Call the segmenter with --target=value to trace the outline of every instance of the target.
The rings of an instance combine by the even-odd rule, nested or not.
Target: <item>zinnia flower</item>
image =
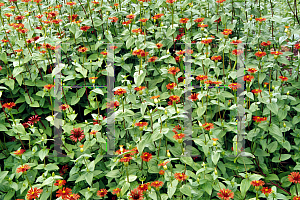
[[[201,126],[206,130],[208,131],[213,128],[214,128],[214,125],[211,123],[205,123]]]
[[[248,68],[250,69],[246,70],[252,74],[253,74],[258,71],[254,68]]]
[[[220,60],[223,58],[221,56],[213,56],[212,55],[211,60],[214,60],[216,63],[219,59]]]
[[[16,151],[13,153],[16,155],[21,155],[26,151],[24,149],[20,149]]]
[[[138,190],[138,188],[135,188],[135,189],[131,191],[129,195],[129,199],[136,200],[143,200],[144,199],[142,191]]]
[[[166,85],[167,89],[171,90],[172,88],[173,90],[176,85],[176,83],[170,83]]]
[[[172,102],[177,101],[181,98],[180,97],[176,95],[172,95],[174,96],[170,96],[169,98]]]
[[[205,75],[200,75],[196,77],[196,80],[201,81],[203,81],[207,79],[209,77]]]
[[[86,32],[86,31],[92,27],[89,26],[83,26],[80,28],[81,30]]]
[[[29,121],[33,123],[33,124],[39,122],[37,121],[41,121],[39,120],[42,118],[37,115],[31,117],[27,120]]]
[[[126,91],[126,90],[122,88],[120,88],[113,93],[117,95],[121,95],[127,92]]]
[[[23,172],[21,173],[25,172],[31,168],[29,165],[26,164],[22,166],[18,168],[17,168],[16,172],[18,173]]]
[[[230,200],[232,197],[232,199],[234,198],[234,194],[231,190],[227,189],[222,189],[218,191],[221,193],[217,193],[218,197],[224,200]]]
[[[68,108],[70,107],[70,106],[66,104],[61,104],[63,105],[59,106],[60,109],[64,111]]]
[[[49,85],[45,85],[44,88],[44,89],[49,90],[53,87],[55,86],[52,84],[47,84]]]
[[[299,183],[300,183],[300,173],[298,172],[291,172],[290,176],[289,174],[288,177],[289,181],[296,184]]]
[[[62,197],[60,198],[64,199],[69,195],[71,194],[72,189],[63,187],[63,189],[59,189],[56,193],[57,193],[56,196],[57,197]]]
[[[151,183],[151,186],[156,188],[157,189],[162,186],[163,186],[163,182],[161,181],[155,181]]]
[[[56,183],[53,184],[56,186],[64,186],[66,184],[66,180],[56,180]]]
[[[200,94],[196,93],[192,93],[194,94],[190,94],[192,95],[188,98],[193,101],[197,101],[198,99],[198,95]]]
[[[261,192],[265,194],[266,196],[272,192],[272,189],[267,187],[263,187],[261,190]],[[300,198],[298,199],[300,200]]]
[[[289,79],[287,77],[283,76],[282,76],[277,77],[279,78],[283,81],[287,81]]]
[[[254,79],[254,76],[250,75],[246,75],[245,77],[244,75],[244,81],[251,82],[252,79]]]
[[[78,50],[78,51],[83,53],[87,51],[88,49],[85,47],[80,47]]]
[[[40,193],[42,193],[43,190],[41,189],[36,188],[32,188],[28,190],[27,195],[28,200],[30,200],[35,199],[39,197]]]
[[[148,162],[152,159],[152,154],[148,153],[149,152],[144,152],[142,156],[141,157],[143,161]]]
[[[233,83],[229,84],[229,86],[232,90],[236,90],[241,87],[241,84],[237,83]]]
[[[2,107],[7,108],[10,110],[11,109],[13,109],[11,108],[17,105],[13,102],[9,102],[11,103],[6,103],[2,105]]]
[[[114,191],[111,193],[116,195],[120,193],[121,191],[121,189],[119,188],[117,188],[113,190]]]
[[[266,52],[261,52],[259,51],[255,53],[255,57],[256,56],[259,58],[261,58],[266,55]]]
[[[66,196],[65,200],[78,200],[80,197],[80,195],[76,194],[71,194]]]
[[[176,134],[172,137],[177,140],[184,138],[182,137],[185,137],[185,134],[181,133],[177,134]]]
[[[181,19],[180,19],[179,23],[181,23],[186,24],[189,20],[189,18],[183,18]]]
[[[253,89],[251,92],[255,94],[261,93],[263,91],[259,89]]]
[[[142,184],[138,186],[137,189],[142,192],[146,192],[148,189],[148,188],[147,184]]]
[[[179,181],[183,181],[187,179],[187,175],[184,174],[186,173],[175,173],[174,175],[175,179],[177,179]]]
[[[77,140],[80,141],[84,138],[84,132],[85,131],[81,130],[81,128],[73,128],[75,129],[71,130],[71,134],[72,134],[70,137],[73,141],[77,142]]]
[[[164,175],[165,171],[164,170],[160,170],[159,173],[160,175]]]
[[[173,75],[177,75],[175,74],[181,70],[177,67],[172,67],[168,69],[168,73]]]
[[[103,197],[107,195],[107,190],[105,189],[101,189],[97,191],[97,195],[101,197]]]
[[[255,181],[251,181],[251,185],[255,186],[255,187],[259,186],[263,186],[265,184],[264,181],[260,180],[253,180]]]

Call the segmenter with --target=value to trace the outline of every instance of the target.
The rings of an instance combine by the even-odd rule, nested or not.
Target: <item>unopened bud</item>
[[[286,124],[284,122],[283,124],[284,128],[286,128]]]
[[[287,95],[289,95],[289,91],[288,90]]]
[[[167,151],[167,157],[171,157],[171,155],[168,149]]]

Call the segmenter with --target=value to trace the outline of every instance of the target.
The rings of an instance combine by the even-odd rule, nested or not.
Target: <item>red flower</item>
[[[154,62],[159,58],[155,56],[151,57],[148,59],[148,62]]]
[[[137,122],[139,123],[135,123],[135,126],[143,127],[148,125],[148,122]]]
[[[68,170],[68,165],[67,164],[63,166],[62,167],[59,171],[59,172],[61,176],[65,174]]]
[[[201,43],[205,44],[209,45],[208,44],[212,42],[212,39],[205,39],[201,41]]]
[[[72,189],[63,187],[63,189],[59,189],[56,193],[57,193],[56,196],[57,197],[62,197],[60,198],[64,199],[69,195],[71,194]]]
[[[145,86],[138,86],[140,87],[135,87],[134,90],[136,91],[140,91],[146,88]]]
[[[214,125],[211,123],[205,123],[201,126],[206,130],[208,131],[213,128],[214,128]]]
[[[188,98],[193,101],[197,101],[198,99],[198,95],[200,94],[196,93],[192,93],[194,94],[190,94],[192,95]]]
[[[258,71],[254,68],[248,68],[250,69],[246,70],[252,74],[253,74]]]
[[[158,48],[159,49],[164,45],[160,43],[157,43],[156,45]]]
[[[226,1],[227,0],[217,0],[216,3],[222,3]]]
[[[114,191],[111,193],[116,195],[120,193],[121,191],[121,189],[119,188],[117,188],[113,190]]]
[[[78,50],[78,51],[83,53],[87,51],[88,49],[85,47],[80,47]]]
[[[300,200],[300,196],[294,196],[293,200]]]
[[[129,20],[121,23],[124,25],[129,25],[131,22],[131,20]]]
[[[282,76],[277,77],[279,78],[283,81],[287,81],[289,79],[287,77],[283,76]]]
[[[299,172],[291,172],[290,176],[289,174],[288,177],[289,181],[296,184],[299,183],[300,183],[300,176]]]
[[[242,42],[241,40],[234,40],[230,43],[236,45],[238,45],[239,43],[243,43]]]
[[[253,180],[255,181],[251,181],[251,185],[256,186],[256,187],[259,186],[263,186],[265,184],[264,181],[260,180],[256,181],[258,180]]]
[[[33,123],[33,124],[39,122],[37,121],[41,121],[39,120],[42,118],[37,115],[31,117],[27,120],[29,121]]]
[[[176,62],[180,62],[181,60],[180,56],[176,56],[175,59]]]
[[[170,96],[169,98],[172,102],[177,101],[181,98],[180,97],[176,95],[172,95],[174,96]]]
[[[129,199],[136,200],[143,200],[144,199],[142,191],[138,190],[138,188],[135,188],[135,189],[131,191],[129,195],[130,195]]]
[[[144,152],[142,156],[141,157],[143,161],[148,162],[152,159],[152,154],[148,153],[149,152]]]
[[[277,55],[282,55],[284,53],[276,51],[275,52],[271,52],[271,54],[275,55],[279,56]]]
[[[189,18],[183,18],[181,19],[180,19],[179,23],[181,23],[186,24],[189,20]]]
[[[251,92],[255,94],[261,93],[263,91],[259,89],[253,89]]]
[[[220,192],[221,193],[217,193],[218,197],[219,197],[224,200],[230,200],[232,197],[232,199],[234,198],[234,194],[231,190],[227,189],[223,189],[219,190]]]
[[[148,190],[148,188],[147,184],[142,184],[138,186],[137,189],[142,192],[144,192]]]
[[[270,194],[272,191],[272,189],[267,187],[263,187],[261,190],[262,193],[266,194]],[[300,198],[298,199],[300,200]]]
[[[241,87],[241,84],[237,83],[233,83],[229,84],[229,86],[232,90],[236,90]]]
[[[209,27],[207,26],[209,25],[205,24],[201,23],[203,24],[198,24],[197,27],[200,27],[204,29],[205,27]]]
[[[217,61],[222,59],[222,57],[220,56],[212,56],[211,59],[212,60],[216,61],[217,63]]]
[[[160,170],[159,173],[160,175],[164,175],[165,171],[164,170]]]
[[[253,121],[257,122],[258,123],[263,122],[261,121],[266,121],[267,119],[267,117],[265,117],[253,116]]]
[[[151,186],[157,188],[161,187],[162,185],[163,187],[163,182],[161,181],[155,181],[151,183]]]
[[[23,172],[21,173],[25,172],[31,168],[29,165],[26,164],[22,166],[18,168],[17,168],[16,172],[18,173]]]
[[[9,102],[11,103],[6,103],[1,106],[4,108],[13,109],[11,108],[17,105],[13,102]]]
[[[89,26],[83,26],[80,28],[81,30],[86,32],[86,31],[92,27]]]
[[[238,49],[240,50],[234,49],[232,52],[233,55],[241,55],[243,52],[243,50]]]
[[[107,19],[111,19],[112,21],[110,22],[117,22],[118,20],[118,18],[116,17],[111,17]]]
[[[265,21],[266,21],[266,18],[265,18],[259,17],[261,18],[256,18],[255,20],[260,22]]]
[[[255,53],[255,57],[256,56],[260,58],[261,58],[266,55],[266,52],[261,52],[259,51]]]
[[[194,22],[199,23],[200,23],[206,18],[198,18],[194,20]]]
[[[66,104],[61,104],[63,105],[59,106],[60,109],[64,111],[68,108],[70,107],[70,106]]]
[[[176,134],[179,133],[175,130],[182,130],[180,126],[181,125],[177,125],[176,127],[175,125],[175,129],[174,127],[172,131]]]
[[[101,197],[103,197],[107,195],[107,190],[105,189],[101,189],[97,191],[97,195]]]
[[[126,90],[122,88],[119,89],[114,92],[114,94],[118,95],[122,95],[122,94],[126,93]]]
[[[300,44],[296,44],[295,47],[296,49],[300,49]]]
[[[71,134],[72,134],[70,137],[73,141],[77,142],[77,140],[80,141],[84,138],[84,132],[85,131],[81,130],[81,128],[73,128],[75,129],[71,130]]]
[[[196,77],[196,80],[201,81],[203,81],[207,79],[209,77],[205,75],[200,75]]]
[[[26,151],[23,149],[21,149],[16,151],[13,153],[16,155],[21,155]]]
[[[173,90],[176,85],[176,83],[170,83],[166,85],[167,89],[171,90],[172,88]]]
[[[42,193],[43,190],[42,189],[34,188],[32,190],[32,188],[28,190],[27,195],[28,200],[30,200],[35,199],[39,197],[40,193]]]
[[[129,15],[127,15],[126,18],[130,19],[134,19],[135,17],[135,15],[131,14]]]
[[[184,78],[182,77],[178,77],[178,83],[179,83],[183,82]]]
[[[224,29],[223,32],[220,32],[224,35],[227,35],[232,34],[232,30],[230,29]]]
[[[179,181],[183,181],[187,179],[187,175],[184,174],[186,173],[175,173],[174,175],[175,179],[177,179]]]
[[[56,186],[64,186],[66,184],[66,180],[56,180],[56,183],[53,184]]]
[[[251,82],[252,79],[254,79],[254,76],[250,75],[246,75],[245,77],[244,75],[244,81]]]
[[[176,134],[172,137],[177,140],[179,139],[183,139],[181,138],[185,137],[185,134],[181,133],[180,134]]]
[[[269,41],[265,42],[262,42],[261,45],[263,46],[267,46],[271,45],[271,42]]]
[[[177,75],[175,74],[181,70],[177,67],[172,67],[168,69],[168,73],[173,75]]]
[[[159,166],[164,166],[171,161],[167,161],[165,162],[164,162],[160,164],[157,165]]]
[[[67,200],[78,200],[80,197],[80,195],[76,194],[69,194],[71,195],[66,195],[68,196],[64,199]]]
[[[47,84],[49,85],[45,85],[44,88],[44,89],[49,90],[53,87],[55,86],[52,84]]]

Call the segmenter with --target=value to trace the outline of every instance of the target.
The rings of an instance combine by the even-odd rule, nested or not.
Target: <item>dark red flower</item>
[[[234,194],[231,190],[227,189],[220,189],[219,192],[221,193],[217,193],[218,197],[219,197],[224,200],[230,200],[232,197],[232,199],[234,198]]]
[[[131,191],[129,195],[129,199],[134,200],[143,200],[144,199],[142,191],[138,190],[138,188],[135,188],[135,189]]]
[[[143,161],[148,162],[152,159],[152,154],[148,153],[149,152],[144,152],[142,156],[141,157]]]
[[[84,136],[84,132],[85,131],[81,130],[81,128],[73,128],[75,129],[71,130],[71,134],[73,134],[69,137],[74,141],[77,142],[77,140],[80,141],[84,138],[85,134]]]
[[[62,197],[60,198],[64,199],[69,195],[71,194],[72,189],[63,187],[63,189],[59,189],[56,193],[56,197]]]
[[[27,120],[29,121],[33,123],[33,124],[38,122],[39,120],[40,122],[41,117],[37,116],[39,115],[35,115],[31,117]]]

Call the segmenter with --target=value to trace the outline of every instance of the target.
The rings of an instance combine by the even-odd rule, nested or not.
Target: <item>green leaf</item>
[[[92,186],[93,178],[93,173],[92,172],[88,172],[87,174],[86,172],[85,179],[90,186]]]
[[[83,31],[81,30],[77,30],[75,34],[75,39],[76,39],[82,35]]]
[[[202,106],[204,107],[198,107],[197,110],[197,117],[201,117],[205,112],[206,110],[206,106]]]
[[[24,67],[15,67],[13,71],[13,77],[15,77],[24,71]]]
[[[25,136],[26,132],[24,126],[22,124],[18,124],[13,126],[13,131],[17,133],[21,133],[23,135],[24,134]]]
[[[14,86],[15,82],[14,79],[10,79],[4,82],[11,90],[14,90]]]
[[[266,76],[266,74],[264,73],[260,73],[259,76],[259,83],[261,84],[262,83]]]
[[[178,180],[173,180],[172,182],[172,186],[170,182],[168,182],[168,189],[167,193],[170,199],[171,198],[172,198],[176,190],[178,184]]]
[[[136,180],[137,176],[135,175],[129,175],[128,179],[129,177],[129,182],[132,182]],[[128,182],[127,177],[125,179],[126,182]]]
[[[9,171],[1,171],[0,174],[0,181],[1,183],[3,179],[4,181],[4,179],[7,175]]]
[[[40,159],[43,161],[46,156],[48,155],[49,151],[49,149],[42,149],[41,151],[40,149],[38,156],[39,154]]]
[[[283,138],[282,132],[280,130],[278,126],[272,123],[269,128],[268,130],[269,130],[270,135],[272,135],[278,142],[282,142]]]
[[[5,196],[3,200],[11,200],[14,195],[15,195],[15,191],[14,190],[10,190]]]
[[[37,61],[42,60],[46,60],[46,58],[40,54],[36,53],[33,53],[32,56],[32,60],[35,61],[33,60]]]
[[[58,170],[60,168],[55,164],[47,164],[45,170],[52,171]],[[48,153],[47,151],[47,153],[46,156]]]
[[[267,146],[267,147],[269,151],[269,153],[271,153],[275,152],[278,146],[278,142],[276,141],[274,141]]]
[[[0,60],[2,60],[6,65],[8,63],[7,58],[7,56],[5,52],[4,52],[0,54]]]
[[[118,171],[120,170],[111,170],[113,171],[109,171],[105,176],[112,178],[117,178],[121,176],[120,172]]]
[[[108,39],[110,43],[113,43],[113,38],[110,31],[105,31],[104,34],[107,39]]]
[[[173,35],[176,30],[177,29],[169,27],[166,33],[166,37],[168,37],[172,35],[172,33]]]
[[[277,103],[272,102],[272,103],[267,104],[267,108],[270,110],[276,115],[278,114],[278,107]]]
[[[137,87],[141,86],[141,85],[144,81],[146,74],[147,73],[142,70],[140,70],[140,75],[139,72],[135,72],[134,75],[134,81]]]
[[[97,89],[93,89],[92,92],[94,92],[98,94],[104,95],[103,91],[99,88],[95,88]]]
[[[273,156],[272,162],[274,162],[278,163],[289,159],[291,156],[290,154],[278,154],[280,155],[276,155],[274,158]]]
[[[279,182],[279,179],[277,175],[275,174],[271,174],[267,175],[267,177],[265,179],[265,181],[270,180],[278,180]]]
[[[192,196],[191,191],[192,188],[186,184],[184,184],[180,189],[181,192],[186,195],[190,197]]]
[[[250,182],[250,180],[248,179],[243,179],[241,183],[240,190],[243,198],[244,196],[245,198],[246,193],[249,189],[251,185]]]
[[[87,72],[88,72],[85,68],[81,67],[78,67],[74,69],[76,70],[76,71],[81,73],[85,79],[87,76]]]
[[[130,183],[126,182],[125,183],[122,188],[121,191],[121,196],[125,195],[125,194],[129,188],[130,187]]]
[[[130,37],[126,42],[126,48],[128,49],[134,44],[135,40],[133,37]]]
[[[212,158],[213,163],[214,163],[216,166],[220,157],[220,153],[218,152],[212,152],[211,156]]]

